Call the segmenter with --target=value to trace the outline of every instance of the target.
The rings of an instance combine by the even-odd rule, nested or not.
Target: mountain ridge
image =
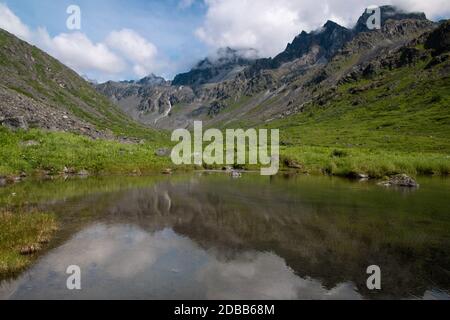
[[[341,73],[328,73],[324,68],[337,56],[364,54],[364,59],[373,59],[383,50],[391,50],[403,46],[414,38],[437,27],[437,24],[427,20],[424,14],[398,12],[391,6],[381,7],[384,24],[382,30],[358,31],[358,22],[353,29],[348,29],[328,20],[321,29],[310,33],[302,32],[288,45],[285,50],[274,58],[257,59],[252,61],[239,72],[234,73],[221,81],[208,81],[204,74],[210,71],[208,62],[203,70],[195,69],[183,76],[191,77],[187,86],[183,81],[172,82],[170,86],[142,86],[138,88],[134,85],[126,88],[113,82],[97,86],[98,90],[110,97],[136,120],[156,128],[167,129],[191,126],[194,120],[201,120],[211,125],[225,126],[236,121],[253,119],[256,124],[272,120],[284,114],[289,113],[293,105],[301,105],[314,97],[312,86],[331,76],[335,81],[331,85],[335,86],[342,80],[334,78]],[[203,73],[200,84],[195,82],[196,72]],[[353,70],[344,70],[340,71],[349,74],[342,77],[351,77]],[[348,52],[347,44],[352,44],[352,48]],[[228,73],[234,66],[227,65]],[[354,67],[363,62],[354,61]],[[256,118],[252,113],[257,107]],[[296,86],[304,87],[301,92]]]

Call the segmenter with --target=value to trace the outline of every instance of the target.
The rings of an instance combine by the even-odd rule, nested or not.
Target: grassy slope
[[[0,73],[0,85],[12,90],[19,95],[23,95],[46,104],[56,109],[68,110],[81,119],[94,125],[101,130],[111,130],[116,136],[128,136],[153,140],[165,139],[164,135],[141,125],[135,122],[121,111],[105,97],[97,92],[92,86],[73,71],[41,50],[22,41],[10,34],[0,29]],[[10,54],[11,50],[16,54]]]
[[[133,145],[124,144],[116,141],[95,141],[75,134],[50,132],[34,129],[29,132],[12,132],[0,127],[0,175],[16,175],[22,172],[31,173],[42,170],[55,174],[60,172],[66,167],[78,170],[85,169],[92,173],[121,173],[146,172],[160,169],[168,164],[168,159],[157,158],[154,153],[157,148],[168,144],[167,133],[154,131],[135,122],[123,113],[104,96],[96,92],[92,86],[74,72],[47,54],[0,29],[0,85],[10,90],[15,94],[27,97],[56,109],[69,111],[79,118],[92,124],[100,130],[112,132],[114,136],[143,139],[146,143]],[[26,148],[22,143],[30,140],[37,141],[39,145]],[[8,54],[12,50],[17,54]]]
[[[311,105],[301,114],[271,123],[270,128],[280,128],[283,144],[282,153],[285,157],[297,160],[307,169],[342,175],[346,175],[352,172],[366,172],[376,177],[401,172],[413,174],[450,174],[450,61],[429,70],[424,69],[428,60],[415,65],[393,70],[385,70],[373,78],[339,86],[336,97],[322,106]],[[370,88],[368,84],[380,84]],[[357,94],[350,93],[356,89]]]
[[[77,172],[81,170],[87,170],[92,174],[112,174],[147,173],[167,167],[171,165],[169,157],[156,157],[155,150],[162,144],[151,142],[147,142],[143,144],[124,144],[113,141],[96,140],[69,133],[45,132],[38,130],[31,130],[27,132],[12,132],[0,127],[0,175],[18,174],[24,172],[29,174],[43,170],[51,174],[60,174],[65,167],[73,169]],[[26,146],[27,141],[37,142],[37,145]]]
[[[293,159],[303,165],[305,171],[344,175],[354,172],[364,172],[376,177],[401,172],[413,174],[446,174],[450,172],[450,98],[449,61],[428,71],[424,68],[428,60],[415,65],[393,70],[385,70],[372,79],[339,86],[336,97],[321,106],[312,104],[301,114],[271,123],[268,127],[281,129],[283,158]],[[17,70],[15,86],[19,82],[20,88],[8,85],[20,94],[38,99],[45,95],[56,108],[67,108],[84,120],[91,122],[101,129],[110,129],[116,134],[143,138],[148,142],[143,145],[126,145],[116,142],[96,141],[65,133],[47,133],[36,130],[14,133],[0,129],[0,175],[14,174],[43,170],[57,174],[66,167],[78,170],[85,169],[93,173],[114,173],[149,172],[170,165],[170,159],[154,157],[154,152],[159,146],[168,145],[165,133],[156,133],[133,122],[77,75],[41,51],[9,36],[0,31],[0,45],[9,44],[20,45],[35,58],[33,78],[18,59],[1,56],[0,65],[3,73]],[[39,141],[39,146],[25,147],[22,143],[29,140]],[[67,86],[67,90],[62,90],[54,79],[63,79]],[[380,83],[372,88],[366,88],[372,83]],[[357,93],[352,95],[351,90],[362,89]]]

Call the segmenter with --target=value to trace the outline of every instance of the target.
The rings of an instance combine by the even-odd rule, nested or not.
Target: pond
[[[419,178],[420,189],[384,188],[373,182],[356,182],[337,178],[309,176],[291,176],[263,177],[256,174],[245,174],[238,180],[225,174],[200,172],[172,176],[90,178],[81,180],[31,181],[0,189],[0,206],[15,210],[38,209],[56,214],[60,227],[49,247],[28,270],[15,279],[4,280],[0,285],[0,299],[450,299],[450,179]],[[366,283],[369,276],[366,268],[375,264],[381,268],[381,290],[369,290]],[[69,274],[65,273],[69,266],[79,266],[81,273],[81,290],[68,290],[66,284]]]

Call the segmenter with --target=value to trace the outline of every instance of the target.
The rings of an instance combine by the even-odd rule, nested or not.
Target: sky
[[[153,73],[171,79],[178,73],[187,71],[201,59],[214,54],[219,48],[228,47],[239,49],[255,48],[260,57],[272,57],[284,50],[287,44],[303,30],[308,31],[317,30],[329,19],[347,27],[352,27],[365,8],[372,5],[394,4],[406,11],[423,11],[429,19],[438,20],[450,17],[450,0],[236,0],[58,0],[0,0],[0,27],[47,52],[85,77],[97,81],[138,79]],[[67,20],[73,17],[74,11],[66,12],[73,4],[80,8],[80,29],[68,29]]]

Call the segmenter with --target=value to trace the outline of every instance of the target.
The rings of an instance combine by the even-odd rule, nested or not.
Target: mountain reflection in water
[[[137,185],[133,184],[113,191],[89,192],[81,196],[63,197],[49,201],[39,201],[38,206],[58,213],[65,225],[58,238],[60,242],[17,280],[3,283],[0,298],[125,299],[350,299],[385,298],[448,298],[449,280],[449,232],[448,201],[441,197],[450,187],[446,180],[430,180],[414,193],[384,189],[368,183],[352,183],[344,180],[314,177],[300,177],[289,179],[248,176],[236,181],[224,175],[195,175],[175,178],[161,178]],[[373,264],[380,265],[382,272],[382,292],[372,292],[366,288],[367,267]],[[82,291],[66,290],[66,267],[77,264],[82,269]],[[104,180],[103,184],[114,184],[117,180]],[[76,185],[90,182],[68,181]]]

